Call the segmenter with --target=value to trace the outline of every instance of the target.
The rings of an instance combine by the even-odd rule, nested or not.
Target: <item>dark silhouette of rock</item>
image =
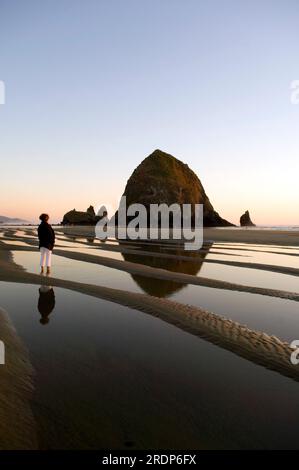
[[[91,204],[87,209],[86,211],[88,215],[89,214],[91,217],[95,217],[96,215],[94,209],[94,208]]]
[[[172,258],[167,258],[151,257],[150,255],[151,251],[166,254],[167,252],[167,244],[163,247],[153,244],[150,246],[141,244],[143,242],[137,242],[141,249],[149,252],[149,256],[145,256],[144,254],[137,254],[127,253],[125,250],[121,251],[124,260],[129,262],[141,264],[155,268],[161,269],[165,269],[169,271],[182,273],[196,276],[202,267],[204,260],[213,244],[211,243],[206,244],[204,251],[200,253],[191,251],[187,252],[182,248],[177,248],[171,247],[170,251],[171,255],[177,255],[178,259]],[[175,281],[152,278],[136,274],[131,274],[131,276],[141,289],[147,294],[162,298],[170,296],[186,287],[186,284],[180,283]],[[119,248],[126,247],[126,244],[119,240]],[[189,257],[191,261],[185,260],[181,260],[179,256]]]
[[[89,206],[89,208],[85,212],[74,209],[66,213],[63,218],[62,225],[94,225],[102,218],[100,217],[95,215],[95,212],[93,206]]]
[[[159,150],[155,150],[154,152],[142,161],[134,171],[128,181],[125,188],[124,195],[127,199],[127,206],[134,203],[138,203],[142,204],[148,209],[150,204],[157,204],[166,203],[168,206],[174,203],[183,204],[192,204],[193,208],[192,219],[194,223],[194,204],[204,204],[204,226],[229,226],[234,225],[221,217],[214,209],[200,181],[195,173],[185,164],[173,156]]]
[[[248,209],[240,218],[240,226],[255,226],[255,225],[251,220],[250,215]]]

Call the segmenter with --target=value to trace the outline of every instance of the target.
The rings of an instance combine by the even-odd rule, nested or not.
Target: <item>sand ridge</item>
[[[215,314],[206,310],[166,299],[162,299],[144,294],[139,294],[112,288],[59,279],[51,276],[46,277],[26,272],[18,267],[6,253],[0,250],[0,280],[12,282],[34,284],[43,284],[72,290],[123,305],[156,317],[189,333],[203,338],[216,345],[232,352],[255,363],[277,372],[296,381],[299,381],[299,368],[291,364],[290,357],[293,351],[287,343],[276,337],[268,335],[263,332],[256,331],[229,319],[229,312],[226,317]]]
[[[159,268],[155,268],[141,264],[127,261],[118,260],[102,256],[63,250],[56,248],[53,253],[59,256],[75,260],[98,264],[108,267],[118,269],[133,274],[137,274],[146,277],[177,282],[183,284],[199,285],[205,287],[256,294],[296,301],[299,301],[299,293],[280,290],[245,285],[239,284],[182,273]],[[15,245],[6,245],[0,241],[0,249],[3,251],[36,251],[36,248],[30,247],[26,247]],[[270,270],[276,273],[276,265]],[[259,269],[263,269],[261,266]]]
[[[38,448],[35,419],[30,404],[30,400],[33,394],[34,388],[34,371],[29,359],[28,352],[18,336],[8,314],[4,309],[0,308],[0,339],[4,342],[5,348],[5,364],[0,366],[0,380],[1,384],[0,393],[0,449],[4,450],[23,449],[34,449]]]

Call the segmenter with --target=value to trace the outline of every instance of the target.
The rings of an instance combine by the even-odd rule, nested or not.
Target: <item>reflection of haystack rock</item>
[[[49,286],[44,285],[39,288],[39,292],[38,309],[41,315],[40,323],[43,324],[47,324],[49,321],[49,316],[53,310],[55,306],[55,296],[53,288]]]
[[[190,261],[171,258],[163,258],[147,256],[140,254],[131,254],[122,252],[122,255],[125,261],[137,263],[156,268],[192,275],[197,275],[201,268],[207,253],[203,253],[187,252],[182,249],[171,250],[171,255],[184,256],[190,256]],[[182,289],[185,285],[178,282],[151,278],[144,276],[134,274],[130,274],[134,280],[145,293],[158,297],[167,297]],[[160,252],[165,254],[165,249],[153,245],[151,248],[156,252]],[[212,244],[206,247],[207,252],[212,245]],[[121,247],[121,241],[119,241]]]
[[[29,360],[28,353],[19,338],[5,311],[0,308],[0,339],[5,343],[5,364],[0,366],[0,450],[37,449],[38,445],[36,433],[36,426],[33,414],[30,406],[30,402],[33,392],[33,370]]]
[[[93,206],[89,206],[89,207],[85,212],[74,209],[66,213],[63,218],[62,225],[94,225],[100,220],[100,216],[96,216]]]
[[[132,174],[127,183],[124,193],[127,199],[127,206],[134,203],[144,204],[147,209],[150,204],[158,204],[165,203],[169,205],[174,203],[181,204],[192,204],[193,213],[194,215],[194,204],[204,204],[204,225],[209,226],[226,226],[233,225],[221,218],[219,214],[215,211],[200,181],[194,172],[184,163],[172,156],[159,150],[155,150],[152,154],[145,158]]]
[[[82,239],[84,239],[89,243],[94,243],[95,237],[96,237],[95,226],[85,226],[87,227],[82,227],[77,231],[80,233],[75,234],[73,233],[73,229],[69,229],[68,227],[60,229],[61,233],[69,240],[73,242],[77,241],[81,243]]]

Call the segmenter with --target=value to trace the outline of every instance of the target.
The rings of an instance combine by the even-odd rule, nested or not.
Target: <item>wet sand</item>
[[[123,261],[98,255],[91,255],[84,253],[73,251],[68,251],[55,248],[56,255],[79,261],[93,263],[116,269],[122,270],[131,274],[139,275],[145,277],[176,282],[183,284],[191,284],[214,288],[241,292],[245,292],[290,300],[299,301],[299,293],[275,289],[264,288],[255,286],[250,286],[213,279],[177,272],[169,271],[165,269],[157,268],[138,263],[134,263],[129,261]],[[274,272],[299,276],[299,269],[287,267],[281,267],[249,263],[225,261],[218,261],[221,263],[236,266],[241,266],[263,270],[265,269]],[[9,253],[16,250],[21,251],[36,251],[36,248],[10,244],[8,246],[0,241],[0,251]],[[143,254],[143,251],[138,251],[139,256]],[[159,257],[163,258],[163,255],[155,254]]]
[[[206,228],[204,231],[204,239],[207,240],[207,239],[219,242],[244,243],[274,245],[299,246],[299,231],[293,231],[273,230],[253,228],[240,228],[224,229]]]
[[[34,376],[34,371],[30,362],[27,350],[18,336],[9,316],[4,310],[0,308],[0,338],[5,345],[5,365],[0,365],[0,381],[1,385],[0,392],[0,450],[29,449],[33,449],[37,448],[36,426],[34,416],[31,409],[30,401],[32,397],[34,388],[33,382]]]
[[[254,228],[237,228],[204,228],[204,241],[224,242],[235,243],[244,243],[257,244],[274,245],[295,246],[299,246],[299,231],[274,230]],[[94,232],[94,227],[57,227],[56,230],[70,235],[85,236],[91,236]]]
[[[202,337],[218,345],[267,368],[274,370],[297,381],[299,380],[299,372],[290,362],[291,351],[289,344],[274,336],[270,336],[265,333],[252,330],[230,319],[229,312],[222,316],[212,313],[200,308],[144,294],[135,293],[117,289],[61,279],[52,276],[46,277],[26,272],[22,267],[15,264],[10,250],[24,250],[23,246],[14,245],[7,247],[0,241],[0,280],[12,282],[42,285],[49,285],[72,290],[130,307],[158,317],[162,320],[172,324],[194,335]],[[194,276],[182,273],[172,272],[139,264],[79,253],[56,250],[56,254],[75,259],[97,263],[145,276],[177,281],[187,284],[191,283],[216,288],[240,291],[282,298],[299,302],[299,293],[282,291],[241,285]],[[27,252],[35,248],[28,247]]]
[[[296,386],[299,381],[299,369],[291,363],[290,358],[293,351],[281,330],[271,331],[262,324],[252,324],[247,327],[248,315],[244,322],[233,316],[228,303],[216,313],[202,307],[200,295],[198,305],[188,305],[188,298],[175,300],[159,297],[143,289],[144,278],[149,283],[176,283],[180,285],[203,286],[213,293],[217,289],[235,296],[237,292],[264,296],[265,301],[278,302],[275,297],[287,302],[299,302],[299,290],[293,282],[294,292],[287,289],[287,282],[276,289],[254,285],[256,279],[253,273],[251,285],[210,278],[198,275],[202,262],[209,266],[226,265],[228,269],[233,266],[253,272],[275,273],[279,276],[290,275],[294,280],[299,274],[296,264],[299,253],[298,235],[283,234],[285,243],[281,243],[281,234],[268,231],[263,241],[268,240],[269,244],[257,243],[255,231],[208,229],[205,244],[198,253],[187,254],[176,241],[166,245],[160,242],[152,243],[128,241],[119,244],[116,239],[102,243],[92,238],[92,230],[87,227],[60,227],[55,230],[58,236],[54,254],[62,260],[67,260],[69,264],[82,262],[82,278],[71,280],[65,275],[55,275],[55,265],[51,276],[43,276],[25,269],[14,261],[14,252],[21,252],[38,260],[37,240],[34,229],[6,230],[0,240],[0,281],[35,286],[49,286],[80,294],[106,301],[118,306],[128,307],[129,316],[138,313],[158,319],[162,324],[193,336],[195,340],[220,349],[221,358],[230,353],[239,361],[246,359],[252,367],[256,367],[268,375],[270,369],[279,380],[283,379]],[[6,414],[1,416],[0,435],[4,435],[10,419],[20,409],[19,424],[3,443],[3,448],[40,448],[36,436],[36,425],[30,404],[34,381],[34,371],[28,359],[28,354],[15,333],[9,318],[4,311],[0,311],[0,328],[8,344],[16,345],[15,366],[21,380],[16,382],[11,376],[5,378],[6,387],[4,395],[0,395]],[[90,265],[108,268],[129,275],[140,284],[142,293],[131,291],[128,284],[121,286],[116,283],[101,285],[100,278],[84,282],[84,271]],[[52,423],[51,417],[42,414],[42,422],[53,427],[53,433],[59,424]],[[189,262],[199,268],[183,270]],[[254,251],[253,262],[249,262],[247,254]],[[267,264],[269,254],[274,260],[275,264]],[[69,439],[78,444],[75,435]],[[212,247],[212,235],[215,242],[218,237],[216,244]],[[223,239],[229,236],[230,245]],[[178,269],[171,270],[172,262]],[[5,406],[5,400],[9,400],[9,406]],[[111,429],[111,438],[113,443],[113,429]],[[84,323],[84,311],[81,319]],[[236,242],[241,245],[236,249]],[[282,259],[281,266],[277,260]],[[39,409],[37,416],[41,418]],[[24,432],[28,439],[23,437]]]

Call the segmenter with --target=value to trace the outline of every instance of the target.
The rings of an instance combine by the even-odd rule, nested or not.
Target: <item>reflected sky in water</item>
[[[35,389],[31,405],[33,409],[41,448],[126,448],[128,441],[133,448],[274,448],[298,448],[297,429],[299,416],[298,383],[263,368],[149,315],[122,306],[67,290],[54,288],[55,304],[51,295],[45,300],[40,300],[40,286],[34,286],[0,282],[0,306],[8,311],[18,334],[28,349],[31,362],[35,372]],[[41,312],[50,318],[46,325],[40,323]]]
[[[66,279],[77,282],[87,283],[128,290],[135,292],[142,292],[142,291],[127,272],[118,270],[96,264],[77,261],[52,254],[52,261],[53,266],[52,271],[52,275],[57,278]],[[38,251],[34,252],[14,251],[13,256],[15,263],[24,267],[28,272],[39,273],[39,261],[40,255]]]

